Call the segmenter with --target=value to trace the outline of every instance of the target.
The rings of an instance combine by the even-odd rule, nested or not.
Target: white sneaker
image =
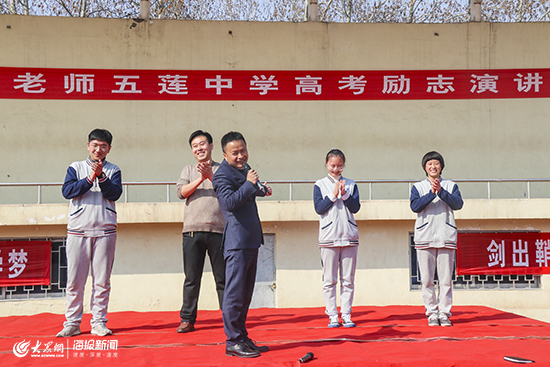
[[[431,326],[439,326],[440,322],[439,318],[437,314],[433,314],[428,317],[428,325]]]
[[[444,327],[452,326],[452,324],[447,315],[443,314],[441,316],[440,314],[439,321],[440,325]]]
[[[349,314],[342,314],[342,325],[345,327],[355,327],[356,325],[351,319],[351,315]]]
[[[55,336],[58,337],[69,337],[76,336],[81,334],[81,331],[79,325],[71,325],[73,326],[68,326],[64,327],[62,331],[61,331]]]
[[[332,315],[334,316],[329,316],[329,322],[328,327],[331,328],[335,328],[340,326],[338,315]]]
[[[103,324],[101,324],[94,326],[91,330],[91,334],[103,337],[103,336],[112,335],[112,331],[109,329]]]

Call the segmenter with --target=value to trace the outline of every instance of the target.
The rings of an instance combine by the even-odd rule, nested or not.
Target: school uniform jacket
[[[97,178],[91,183],[88,176],[92,173],[90,157],[86,161],[74,162],[69,166],[62,189],[62,194],[66,199],[70,199],[68,223],[68,234],[90,237],[97,237],[116,234],[117,217],[115,202],[122,195],[121,171],[117,166],[107,161],[103,162],[103,170],[105,177],[101,179]]]
[[[315,182],[314,190],[314,205],[316,213],[319,214],[320,221],[319,238],[319,245],[324,247],[357,246],[359,237],[357,225],[354,219],[353,215],[359,211],[360,207],[360,202],[358,189],[354,181],[343,177],[341,179],[345,180],[346,193],[342,196],[334,197],[333,192],[337,181],[329,175],[326,177]]]
[[[415,248],[419,249],[434,248],[445,248],[456,249],[457,235],[457,229],[454,217],[454,210],[458,210],[462,208],[463,202],[458,186],[453,181],[440,179],[441,191],[436,195],[431,190],[431,181],[427,178],[424,180],[414,184],[411,190],[410,205],[411,209],[418,214],[416,219],[414,236]]]

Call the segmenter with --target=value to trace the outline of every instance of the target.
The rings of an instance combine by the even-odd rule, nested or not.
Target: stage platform
[[[514,366],[504,359],[505,355],[533,359],[537,366],[550,366],[550,324],[489,308],[476,306],[454,306],[453,311],[453,327],[429,327],[422,306],[395,306],[377,307],[354,307],[353,319],[357,328],[327,328],[328,319],[321,308],[274,309],[265,308],[250,310],[247,325],[251,338],[261,345],[268,345],[272,350],[257,358],[225,357],[225,339],[220,311],[200,311],[195,331],[187,334],[175,333],[180,320],[178,312],[110,312],[108,326],[116,334],[103,338],[90,335],[90,315],[86,313],[82,326],[82,335],[70,338],[55,338],[55,334],[62,328],[63,316],[45,313],[31,316],[0,317],[0,366],[129,366],[300,366],[299,358],[312,351],[314,358],[305,364],[313,367],[356,366],[420,366],[424,367],[459,366],[483,367],[498,366]]]

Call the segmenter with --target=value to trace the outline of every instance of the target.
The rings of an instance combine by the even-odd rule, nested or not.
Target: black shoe
[[[255,350],[252,350],[246,343],[242,342],[241,342],[233,346],[227,347],[226,348],[226,353],[225,351],[226,356],[234,356],[246,358],[251,358],[258,357],[261,355],[259,351]]]
[[[258,351],[261,353],[264,353],[270,350],[269,346],[260,346],[256,345],[253,341],[249,339],[246,343],[249,348],[253,350]]]

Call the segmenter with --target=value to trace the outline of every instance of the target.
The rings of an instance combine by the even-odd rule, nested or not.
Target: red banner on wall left
[[[51,258],[51,241],[0,241],[0,287],[11,286],[36,285],[50,285]]]

